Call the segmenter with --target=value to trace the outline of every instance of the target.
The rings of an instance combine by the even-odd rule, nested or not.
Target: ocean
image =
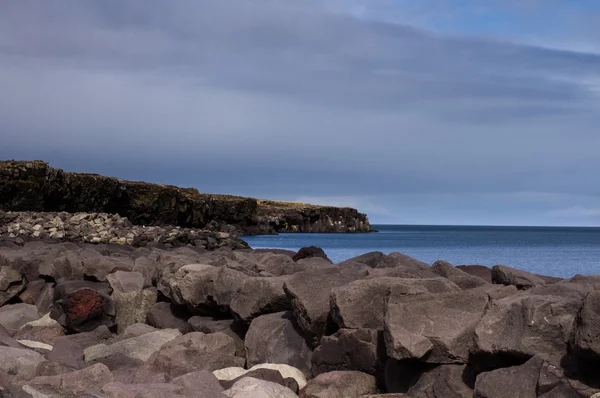
[[[268,236],[241,237],[253,248],[281,248],[295,251],[306,246],[317,246],[323,248],[331,260],[336,263],[370,251],[380,251],[384,253],[400,252],[430,264],[438,260],[444,260],[456,265],[479,264],[491,267],[497,264],[512,266],[529,272],[558,277],[568,277],[578,274],[600,274],[600,228],[574,227],[506,227],[484,226],[426,226],[372,225],[380,232],[367,234],[284,234]]]

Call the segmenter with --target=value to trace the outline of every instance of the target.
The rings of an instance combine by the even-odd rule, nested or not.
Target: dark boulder
[[[485,372],[478,375],[475,384],[474,397],[481,398],[537,398],[537,387],[541,368],[543,364],[543,360],[539,357],[534,357],[524,364],[520,366],[507,367],[488,372]]]
[[[327,256],[323,249],[313,246],[308,247],[304,247],[299,250],[292,258],[294,262],[296,262],[302,259],[309,258],[317,257],[322,258],[326,260],[331,263],[331,260]]]
[[[455,267],[449,263],[441,260],[435,262],[431,267],[431,271],[439,275],[448,279],[463,289],[470,289],[479,287],[485,285],[487,282],[481,278],[469,274]]]
[[[512,285],[516,286],[519,289],[528,289],[533,287],[546,285],[545,279],[541,277],[528,272],[502,265],[496,265],[492,267],[492,281],[497,284]]]

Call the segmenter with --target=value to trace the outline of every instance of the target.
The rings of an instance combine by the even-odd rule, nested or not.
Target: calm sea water
[[[445,260],[455,265],[470,264],[479,264],[489,266],[504,264],[535,273],[560,277],[567,277],[577,274],[600,274],[600,228],[542,227],[497,227],[463,226],[418,226],[374,225],[380,232],[368,234],[282,234],[274,236],[241,237],[254,248],[280,248],[293,250],[312,245],[323,248],[332,261],[337,262],[371,251],[379,251],[386,253],[397,251],[429,263],[439,260]]]

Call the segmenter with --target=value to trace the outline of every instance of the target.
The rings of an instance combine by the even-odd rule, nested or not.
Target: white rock
[[[22,329],[27,326],[36,327],[50,327],[54,326],[58,324],[59,323],[50,317],[50,313],[47,313],[39,319],[29,322],[23,325],[20,329]]]
[[[53,349],[53,346],[51,345],[36,341],[23,339],[24,340],[16,340],[21,344],[29,348],[40,349],[42,349],[50,351]]]
[[[307,382],[306,378],[302,372],[298,369],[292,366],[285,364],[277,364],[265,363],[256,365],[249,369],[249,371],[259,369],[270,369],[279,371],[283,378],[287,378],[290,377],[295,379],[298,384],[300,390],[306,386]]]
[[[223,392],[223,394],[231,398],[298,398],[298,396],[290,389],[279,384],[271,382],[250,377],[246,377],[239,380],[229,389]]]
[[[246,373],[247,373],[247,370],[243,368],[239,367],[230,367],[226,368],[213,371],[213,374],[217,379],[226,381],[235,379],[240,376],[241,376]]]

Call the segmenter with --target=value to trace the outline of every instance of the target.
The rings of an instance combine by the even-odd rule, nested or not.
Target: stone
[[[323,250],[323,249],[313,246],[308,247],[304,247],[299,250],[292,258],[294,262],[296,262],[303,259],[317,257],[322,258],[331,263],[331,260],[327,256]]]
[[[46,355],[48,360],[69,366],[74,369],[83,369],[86,365],[84,358],[84,349],[90,346],[96,345],[105,341],[113,337],[108,328],[104,324],[93,331],[64,336],[57,339],[54,344],[51,352]]]
[[[361,263],[366,265],[371,268],[398,268],[405,272],[410,272],[420,270],[429,270],[429,265],[404,254],[396,252],[390,253],[389,256],[377,251],[376,251],[363,254],[340,263],[340,265],[351,263]]]
[[[472,289],[486,284],[487,282],[483,279],[479,277],[471,275],[455,267],[450,263],[440,260],[431,265],[431,271],[443,277],[448,279],[457,285],[462,289]]]
[[[38,376],[28,381],[28,384],[33,386],[40,385],[46,385],[59,387],[73,394],[80,394],[103,385],[113,382],[113,376],[109,369],[104,364],[96,364],[81,370],[77,370],[52,376]]]
[[[363,395],[375,394],[377,390],[376,380],[375,377],[358,371],[332,371],[334,372],[323,373],[308,382],[307,386],[301,391],[300,398],[321,398],[344,397],[359,397]]]
[[[421,374],[416,382],[408,389],[407,394],[410,398],[473,398],[473,386],[475,382],[475,375],[471,369],[465,365],[456,365],[450,364],[448,365],[441,365],[434,368]]]
[[[191,389],[200,390],[211,390],[217,392],[221,392],[225,390],[221,385],[218,379],[214,376],[212,372],[205,370],[200,371],[196,371],[174,378],[171,383],[183,386]]]
[[[128,398],[132,397],[157,398],[194,398],[198,397],[205,398],[220,398],[225,397],[222,393],[203,390],[195,390],[176,384],[168,383],[128,384],[130,383],[113,382],[103,386],[101,390],[102,395],[99,397],[106,398]]]
[[[119,255],[104,256],[94,251],[88,249],[88,251],[81,254],[83,267],[83,275],[89,278],[93,278],[98,281],[106,281],[108,275],[116,271],[126,271],[128,272],[133,271],[134,266],[134,262],[132,258]]]
[[[555,286],[537,291],[533,290],[527,292],[492,301],[475,330],[475,336],[473,354],[479,357],[478,366],[483,366],[481,370],[492,369],[500,366],[513,365],[527,358],[537,354],[559,357],[566,355],[569,341],[575,317],[582,304],[584,293],[574,290],[568,290],[561,294]],[[492,361],[500,358],[508,362],[497,364]],[[493,362],[485,363],[488,359]]]
[[[129,326],[119,335],[115,338],[110,341],[114,342],[123,340],[134,337],[138,337],[148,333],[158,331],[158,329],[146,324],[142,323],[136,323]]]
[[[47,344],[51,346],[50,349],[60,337],[64,336],[64,329],[55,321],[49,317],[49,313],[37,321],[30,322],[21,327],[15,334],[14,338],[20,341],[21,340],[35,341]]]
[[[307,384],[307,380],[305,376],[300,369],[294,367],[286,364],[262,363],[264,364],[253,365],[248,371],[253,371],[259,369],[266,369],[277,370],[281,374],[284,379],[293,378],[296,382],[300,390],[304,388]]]
[[[570,348],[579,356],[588,360],[600,360],[600,291],[596,290],[589,293],[584,300],[583,304],[576,317],[572,334],[570,338]]]
[[[46,360],[42,355],[32,350],[21,348],[17,348],[0,346],[0,371],[6,372],[11,377],[12,381],[29,380],[35,377],[37,366]]]
[[[116,291],[113,293],[112,298],[114,300],[116,312],[115,321],[118,333],[124,331],[127,327],[136,323],[144,322],[153,305],[156,303],[157,297],[157,292],[153,289],[147,289],[142,291],[134,291],[123,293]]]
[[[234,323],[234,319],[215,319],[211,317],[195,316],[189,319],[187,323],[192,327],[192,329],[198,332],[207,333],[221,332],[231,328]]]
[[[8,266],[0,266],[0,306],[2,306],[18,295],[25,287],[25,283],[21,274],[21,273]]]
[[[401,291],[407,295],[413,294],[436,293],[455,291],[460,291],[459,287],[445,278],[424,279],[383,277],[368,279],[358,280],[343,286],[332,288],[330,300],[332,318],[340,328],[357,329],[361,328],[383,330],[384,318],[385,299],[392,286],[399,295]]]
[[[495,284],[513,285],[520,289],[526,289],[538,286],[542,286],[546,284],[546,281],[542,278],[531,273],[502,265],[496,265],[492,267],[492,279]]]
[[[264,314],[275,313],[283,311],[291,310],[291,304],[283,288],[285,281],[290,278],[282,277],[256,277],[246,279],[240,288],[234,295],[231,304],[231,310],[236,317],[245,323],[249,323],[255,318]]]
[[[37,366],[36,371],[36,376],[52,376],[73,371],[74,369],[66,365],[60,363],[49,361],[44,361]]]
[[[456,268],[470,275],[478,277],[484,279],[488,283],[493,283],[492,278],[492,272],[491,268],[481,265],[457,265]]]
[[[40,318],[37,309],[34,305],[20,303],[18,304],[5,305],[0,308],[0,325],[4,327],[11,336],[15,334],[22,326],[32,321]]]
[[[218,369],[212,372],[215,377],[219,380],[229,381],[230,380],[236,379],[249,371],[241,367],[226,367],[228,368]]]
[[[53,283],[46,283],[36,300],[35,305],[37,308],[39,313],[49,313],[53,309],[54,303],[54,295],[55,291]]]
[[[374,329],[341,329],[331,336],[324,336],[321,341],[321,345],[315,349],[312,358],[312,373],[314,377],[319,374],[337,370],[354,370],[363,372],[381,378],[383,373],[383,366],[387,358],[385,351],[385,346],[382,333]]]
[[[159,350],[167,343],[182,335],[177,329],[165,329],[144,334],[140,336],[128,338],[111,344],[100,344],[87,347],[84,351],[85,362],[89,363],[99,358],[106,357],[116,354],[122,354],[134,359],[138,359],[144,362],[148,361],[152,355]]]
[[[117,271],[106,276],[106,278],[113,289],[114,292],[126,293],[137,292],[141,291],[144,287],[144,281],[145,279],[143,273],[132,271],[133,272]]]
[[[220,383],[224,389],[229,389],[239,380],[246,377],[273,382],[288,388],[297,394],[300,388],[294,378],[284,378],[279,371],[272,369],[260,368],[262,369],[249,370],[242,375],[232,380],[226,380],[220,381]]]
[[[347,269],[335,267],[328,267],[312,271],[300,272],[293,275],[284,283],[284,289],[291,302],[294,315],[299,326],[308,341],[315,347],[319,344],[322,337],[332,325],[328,322],[330,315],[330,301],[329,297],[333,288],[347,284],[364,276],[366,273],[352,269]]]
[[[249,367],[263,363],[271,363],[286,364],[298,368],[306,375],[310,375],[311,359],[312,353],[302,335],[300,334],[291,312],[282,312],[273,314],[263,315],[253,320],[247,333],[245,338],[246,358]]]
[[[189,333],[193,329],[186,321],[189,316],[187,312],[179,307],[170,303],[164,302],[157,302],[152,306],[147,315],[147,322],[151,325],[159,329],[178,329],[182,334]]]
[[[479,374],[476,379],[474,393],[474,397],[487,398],[537,398],[537,385],[541,368],[543,364],[543,360],[539,357],[534,357],[523,365],[503,368]]]
[[[432,363],[466,363],[471,349],[475,328],[483,316],[488,302],[488,296],[484,291],[473,290],[434,294],[410,295],[400,295],[392,293],[386,306],[384,334],[388,356],[398,360],[413,358]]]
[[[112,328],[114,324],[115,310],[113,300],[109,297],[96,290],[88,288],[81,288],[67,295],[62,301],[62,306],[55,306],[55,311],[62,309],[63,314],[58,313],[52,316],[66,328],[78,332],[84,332],[93,330],[102,324]]]
[[[83,279],[83,264],[79,253],[71,250],[65,250],[65,251],[47,256],[42,260],[37,273],[39,277],[49,277],[58,282],[68,280]]]
[[[276,383],[271,382],[250,377],[244,377],[236,382],[230,389],[226,390],[223,394],[228,397],[233,398],[254,398],[258,397],[265,398],[298,398],[298,395],[288,388]]]
[[[192,332],[177,338],[165,344],[148,360],[147,368],[139,371],[144,374],[163,373],[168,377],[173,378],[195,371],[204,370],[212,371],[229,367],[243,366],[246,360],[233,355],[236,349],[234,339],[221,333],[204,334],[199,332]]]

